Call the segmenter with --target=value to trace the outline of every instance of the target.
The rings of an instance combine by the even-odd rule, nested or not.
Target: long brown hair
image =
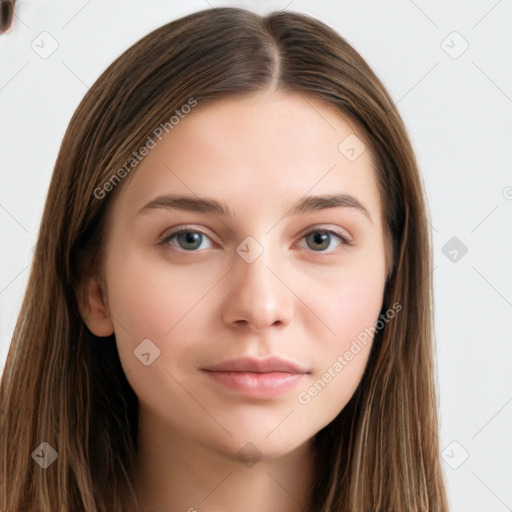
[[[135,510],[136,499],[131,487],[137,448],[138,401],[121,367],[114,336],[99,339],[87,329],[79,313],[80,284],[86,274],[101,271],[105,226],[113,201],[135,169],[100,198],[97,191],[119,174],[119,170],[146,141],[149,135],[192,97],[200,105],[234,95],[248,94],[274,87],[322,101],[359,125],[373,157],[392,262],[384,296],[383,311],[398,302],[404,309],[375,336],[365,373],[353,397],[338,416],[315,436],[316,470],[311,495],[311,508],[316,512],[447,511],[447,505],[439,455],[437,404],[433,355],[431,244],[421,178],[406,129],[388,92],[363,59],[344,39],[326,25],[306,15],[282,11],[262,17],[240,8],[212,8],[175,20],[145,36],[112,63],[89,90],[71,120],[61,146],[48,193],[27,289],[12,339],[0,387],[0,509],[11,512],[34,510],[45,512],[67,511],[108,512]],[[57,459],[45,469],[35,462],[34,452],[44,441],[58,452]]]

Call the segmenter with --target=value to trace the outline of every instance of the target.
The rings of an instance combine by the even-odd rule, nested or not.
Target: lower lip
[[[207,375],[221,384],[245,396],[257,398],[271,398],[286,393],[295,387],[303,378],[307,374],[301,374],[282,372],[254,373],[248,372],[234,372],[206,371]]]

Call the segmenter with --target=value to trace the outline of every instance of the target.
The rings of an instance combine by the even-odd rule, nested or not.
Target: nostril
[[[261,324],[261,322],[255,322],[243,319],[239,319],[241,320],[237,320],[233,323],[236,325],[243,326],[247,326],[254,332],[262,332],[273,326],[280,326],[282,321],[278,320],[274,321],[273,323],[269,322],[265,322],[265,323],[266,324],[261,327],[257,327],[256,323]]]

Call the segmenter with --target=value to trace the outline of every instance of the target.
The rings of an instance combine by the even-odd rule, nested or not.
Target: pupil
[[[319,249],[325,249],[329,246],[329,242],[330,238],[329,239],[329,234],[325,233],[323,233],[317,232],[319,233],[314,233],[312,236],[314,240],[314,243],[317,244],[324,245]]]
[[[196,246],[192,247],[186,247],[187,244],[193,244],[199,242],[199,246],[200,245],[201,239],[200,240],[201,235],[198,233],[194,233],[188,232],[190,233],[181,233],[178,238],[181,238],[180,242],[181,242],[185,245],[184,249],[192,249],[197,248]]]

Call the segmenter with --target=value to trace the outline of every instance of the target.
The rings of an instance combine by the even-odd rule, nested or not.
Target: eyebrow
[[[146,213],[155,209],[175,209],[207,213],[223,216],[232,216],[228,206],[224,201],[220,201],[213,199],[204,197],[177,195],[166,195],[164,196],[160,196],[148,203],[139,210],[137,214]]]
[[[234,216],[226,202],[210,198],[184,195],[167,195],[160,196],[149,202],[138,211],[136,215],[147,213],[156,209],[173,209],[191,211],[222,216]],[[368,211],[357,198],[349,194],[341,193],[333,194],[310,196],[306,196],[300,199],[289,208],[285,216],[298,215],[318,211],[329,208],[338,207],[352,208],[362,213],[372,222],[372,220]]]
[[[306,196],[298,201],[290,207],[289,214],[291,215],[295,215],[313,212],[328,208],[339,207],[351,208],[362,213],[372,222],[371,217],[368,211],[357,198],[349,194],[341,193],[334,194],[311,196]]]

